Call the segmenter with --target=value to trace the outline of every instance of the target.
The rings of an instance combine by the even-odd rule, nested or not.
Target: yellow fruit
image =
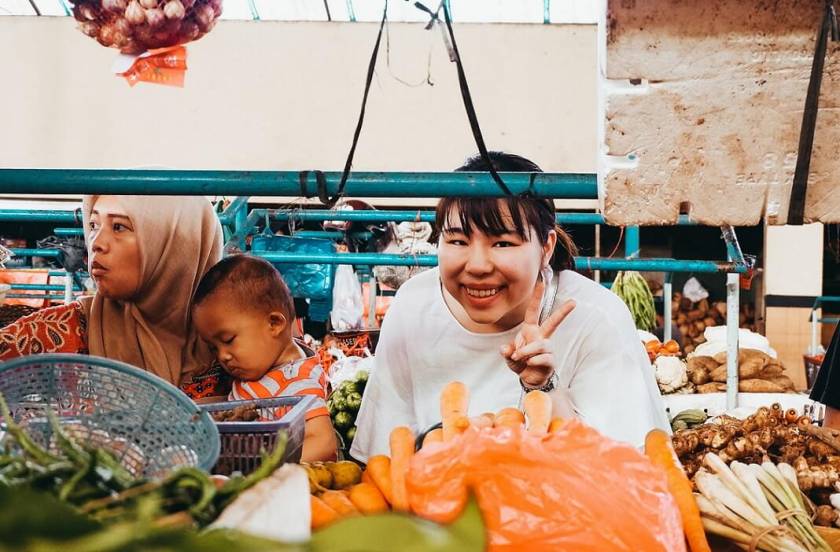
[[[302,463],[301,465],[306,469],[309,479],[311,493],[319,492],[331,488],[333,484],[333,475],[330,470],[326,468],[323,464],[319,463],[310,464]]]
[[[333,489],[342,490],[357,484],[361,481],[362,471],[358,465],[350,461],[343,461],[332,464],[328,462],[326,466],[332,472],[333,480]]]

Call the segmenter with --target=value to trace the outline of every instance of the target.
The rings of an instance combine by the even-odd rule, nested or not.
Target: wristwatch
[[[548,380],[545,384],[541,386],[534,387],[527,385],[520,377],[520,384],[524,392],[537,391],[542,391],[547,393],[553,391],[556,387],[558,383],[558,378],[556,372],[552,372],[552,373]]]

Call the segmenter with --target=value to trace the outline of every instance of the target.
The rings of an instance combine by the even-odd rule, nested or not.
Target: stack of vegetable
[[[172,46],[197,40],[211,31],[222,12],[222,0],[71,0],[73,4],[73,13],[83,33],[95,39],[104,46],[116,48],[126,54],[139,54],[147,50]]]
[[[410,516],[385,514],[340,522],[309,538],[308,512],[304,504],[308,493],[306,471],[292,463],[281,467],[286,438],[284,433],[278,435],[276,450],[266,455],[258,469],[246,477],[211,476],[196,467],[179,467],[159,481],[134,478],[106,448],[91,448],[77,443],[50,413],[50,422],[54,437],[49,449],[42,447],[13,420],[4,401],[0,398],[4,422],[3,452],[0,456],[0,550],[37,550],[41,552],[62,552],[66,550],[107,551],[183,550],[196,552],[261,550],[267,552],[341,552],[358,550],[381,551],[395,549],[410,551],[485,551],[485,535],[480,513],[472,500],[452,526],[445,527]],[[357,474],[343,474],[346,463],[338,462],[334,480],[346,486],[345,476],[357,480]],[[271,539],[286,536],[290,544]]]
[[[727,307],[725,301],[719,301],[711,302],[705,299],[695,303],[680,293],[674,293],[672,299],[672,317],[683,337],[684,349],[686,353],[692,352],[696,346],[705,342],[704,332],[707,327],[725,325],[726,321]],[[752,304],[740,303],[739,327],[756,331],[755,320],[755,310]]]
[[[780,361],[769,356],[761,351],[750,349],[740,349],[739,354],[739,392],[754,392],[777,393],[792,392],[796,389],[793,382],[784,372],[784,368]],[[725,351],[712,357],[694,355],[687,360],[688,380],[695,385],[698,393],[726,392],[727,366],[727,355]]]
[[[623,300],[630,310],[637,328],[646,331],[651,331],[655,328],[656,318],[653,296],[648,284],[641,274],[635,271],[623,271],[618,273],[610,289]]]
[[[562,426],[562,419],[551,419],[552,404],[549,395],[539,391],[528,392],[523,403],[524,413],[515,408],[504,408],[495,414],[487,413],[471,418],[467,417],[468,391],[461,382],[451,382],[443,390],[441,396],[441,426],[426,433],[418,449],[414,433],[407,427],[395,427],[390,436],[390,456],[378,455],[370,457],[364,472],[351,462],[308,464],[312,505],[312,526],[317,529],[347,516],[374,514],[390,510],[405,512],[409,511],[406,481],[410,462],[416,451],[431,443],[450,441],[471,427],[480,428],[526,426],[529,432],[543,434],[555,432]]]
[[[279,435],[276,449],[264,457],[261,467],[246,477],[212,479],[204,470],[187,466],[177,468],[163,479],[151,480],[135,477],[115,458],[113,452],[101,447],[82,446],[68,434],[50,410],[48,416],[53,436],[49,450],[41,446],[14,421],[4,399],[0,395],[0,405],[7,435],[4,439],[5,453],[0,455],[0,486],[29,488],[51,494],[95,520],[110,523],[135,519],[139,517],[154,518],[158,523],[203,526],[213,521],[237,495],[273,473],[282,463],[286,440],[286,434]]]
[[[355,422],[361,403],[368,377],[368,372],[364,370],[359,370],[355,377],[340,384],[330,395],[327,401],[327,405],[334,426],[341,436],[343,443],[342,449],[348,453],[356,433]]]
[[[833,550],[817,532],[811,520],[813,510],[801,493],[797,480],[797,475],[793,467],[785,463],[775,464],[766,460],[760,464],[744,464],[733,460],[729,466],[714,453],[708,453],[704,459],[704,465],[695,476],[695,485],[701,493],[694,495],[701,514],[703,526],[708,532],[724,537],[745,547],[771,551],[814,551],[827,552]]]
[[[792,466],[798,486],[817,507],[817,525],[835,525],[839,516],[834,510],[831,496],[839,490],[837,486],[840,481],[840,436],[835,432],[814,425],[809,417],[800,415],[794,410],[783,411],[778,403],[768,407],[761,407],[752,415],[742,421],[728,416],[717,417],[713,422],[675,431],[673,438],[673,446],[689,477],[694,478],[704,465],[707,454],[713,453],[725,463],[729,464],[736,461],[748,464],[763,464],[768,461]]]

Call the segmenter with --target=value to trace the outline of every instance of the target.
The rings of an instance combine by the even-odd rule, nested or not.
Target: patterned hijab
[[[193,328],[190,313],[191,298],[202,276],[221,259],[223,243],[222,230],[211,204],[203,197],[147,196],[116,196],[120,205],[133,224],[139,246],[140,264],[140,289],[131,301],[114,300],[98,294],[81,300],[87,320],[88,349],[91,354],[125,362],[149,371],[177,386],[188,375],[205,370],[212,363],[212,355]],[[83,215],[88,252],[91,259],[89,228],[90,215],[98,196],[84,196]]]

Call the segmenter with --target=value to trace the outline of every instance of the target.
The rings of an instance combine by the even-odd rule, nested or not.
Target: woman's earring
[[[541,270],[540,275],[543,282],[547,285],[551,282],[552,272],[550,266],[546,265]]]

